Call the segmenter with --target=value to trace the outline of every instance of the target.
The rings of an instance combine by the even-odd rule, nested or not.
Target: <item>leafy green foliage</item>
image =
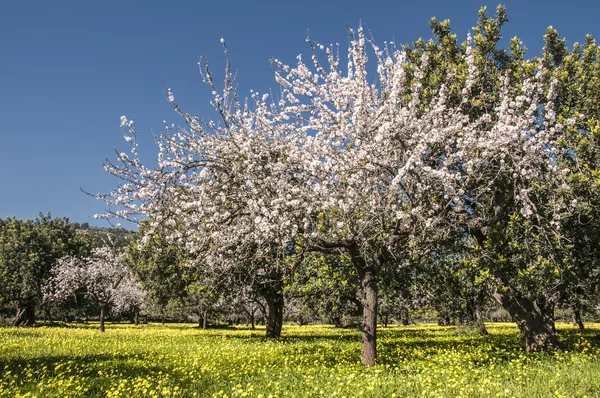
[[[316,253],[310,253],[304,260],[303,264],[294,270],[292,282],[287,289],[287,294],[300,299],[299,317],[306,319],[316,319],[323,318],[324,321],[333,323],[340,326],[362,313],[358,280],[355,270],[350,261],[345,256]]]
[[[76,227],[65,218],[53,218],[48,214],[39,216],[36,220],[20,220],[13,218],[8,218],[0,221],[0,275],[2,282],[0,286],[0,304],[16,306],[18,312],[27,309],[23,319],[15,319],[20,323],[26,324],[35,322],[34,310],[42,301],[42,288],[49,276],[49,271],[58,259],[66,255],[72,255],[77,256],[85,254],[89,249],[89,243],[76,232]]]

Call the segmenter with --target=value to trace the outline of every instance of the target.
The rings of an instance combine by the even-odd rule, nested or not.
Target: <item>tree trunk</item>
[[[402,324],[403,326],[407,326],[410,324],[409,313],[408,308],[402,308],[401,313],[402,320]]]
[[[485,336],[489,335],[489,333],[485,325],[485,323],[481,313],[476,313],[475,316],[475,320],[474,325],[477,329],[479,333],[481,336]]]
[[[28,326],[34,326],[36,318],[35,317],[35,309],[33,305],[29,304],[23,304],[17,306],[17,311],[15,317],[12,322],[12,326],[21,326],[19,327]]]
[[[298,317],[298,325],[301,326],[302,326],[306,325],[308,321],[301,315],[299,316]]]
[[[48,322],[53,323],[53,321],[50,309],[49,310],[48,306],[45,306],[44,311],[44,322]]]
[[[381,259],[377,262],[368,263],[360,252],[359,247],[355,245],[348,248],[351,256],[352,263],[360,279],[363,296],[362,303],[363,309],[362,334],[361,361],[363,365],[371,366],[375,365],[377,356],[376,349],[377,316],[378,310],[378,274],[382,260]]]
[[[389,319],[389,314],[387,311],[384,315],[383,320],[383,327],[386,328],[388,327]]]
[[[332,315],[331,318],[330,318],[335,327],[339,328],[343,327],[343,325],[341,317],[337,314],[336,315]]]
[[[529,299],[525,297],[513,296],[508,293],[501,293],[495,292],[493,295],[497,302],[503,306],[509,313],[516,323],[525,342],[527,352],[546,350],[562,349],[555,329],[554,318],[554,300],[542,298],[537,305]]]
[[[100,332],[105,332],[105,305],[101,304],[100,307]]]
[[[572,306],[571,309],[572,309],[572,313],[573,325],[578,327],[580,330],[584,330],[585,328],[584,324],[582,320],[580,311],[579,310],[576,306]]]
[[[269,297],[265,297],[267,304],[268,308],[266,322],[266,337],[272,338],[276,338],[280,337],[282,328],[283,320],[283,314],[284,302],[283,293],[280,291],[275,294]]]
[[[376,362],[376,342],[377,320],[378,292],[377,270],[376,267],[371,267],[362,270],[361,281],[364,296],[363,307],[362,341],[361,360],[364,365],[373,366]]]
[[[489,334],[485,325],[483,317],[482,304],[482,299],[479,295],[469,300],[469,309],[471,314],[473,325],[479,332],[480,335],[485,336]]]
[[[450,326],[452,323],[450,316],[445,314],[440,314],[440,317],[438,321],[438,325],[441,326]]]
[[[267,280],[260,284],[258,289],[259,293],[265,300],[267,304],[265,317],[266,331],[266,337],[271,338],[276,338],[280,337],[283,323],[284,298],[283,291],[283,274],[278,270],[272,270]]]
[[[202,314],[202,329],[205,330],[206,330],[207,326],[208,315],[208,311],[206,310],[204,310]]]
[[[139,325],[139,310],[137,309],[133,310],[135,311],[134,318],[135,324],[136,326]]]
[[[251,329],[254,330],[255,330],[255,309],[253,309],[250,311],[250,315]]]
[[[256,303],[258,306],[258,310],[260,314],[256,317],[254,319],[256,325],[264,324],[266,319],[267,314],[266,316],[267,311],[265,307],[261,302],[257,301]]]

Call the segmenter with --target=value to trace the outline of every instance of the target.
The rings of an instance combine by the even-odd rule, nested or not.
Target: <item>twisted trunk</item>
[[[485,325],[482,313],[481,307],[480,305],[476,305],[474,309],[474,324],[478,331],[480,335],[485,336],[489,335],[489,333]]]
[[[17,307],[17,311],[15,317],[12,322],[12,326],[33,326],[36,320],[35,315],[35,307],[31,304],[28,303],[24,304],[19,304]]]
[[[265,300],[267,304],[267,312],[265,321],[266,327],[266,337],[271,338],[276,338],[280,337],[283,323],[284,298],[283,293],[283,277],[279,272],[274,271],[270,279],[262,284],[259,289],[260,294]]]
[[[283,320],[283,306],[284,302],[283,295],[282,293],[279,297],[273,297],[271,300],[267,299],[268,308],[268,312],[266,322],[266,337],[272,338],[276,338],[280,337],[282,328]]]
[[[582,320],[580,310],[576,307],[578,306],[573,305],[571,308],[572,312],[572,315],[573,325],[578,327],[580,331],[586,329]]]
[[[535,303],[528,298],[516,295],[506,292],[495,292],[493,295],[497,302],[503,306],[508,311],[512,318],[516,323],[523,338],[528,352],[544,350],[551,350],[562,349],[562,346],[558,340],[554,320],[554,310],[555,300],[553,297],[547,298],[542,297]]]
[[[362,290],[362,298],[361,302],[362,310],[362,339],[361,358],[362,364],[369,366],[375,365],[377,356],[376,345],[376,341],[378,301],[378,278],[381,267],[389,257],[389,252],[384,248],[375,246],[371,248],[378,254],[367,262],[361,249],[361,244],[359,240],[341,240],[333,242],[316,239],[315,244],[314,251],[339,255],[339,254],[346,253],[350,255],[352,264],[359,278]],[[389,238],[388,247],[395,247],[398,243],[399,235],[395,234]]]
[[[468,305],[468,310],[471,320],[473,326],[478,330],[480,335],[485,336],[489,334],[486,327],[484,322],[482,306],[483,304],[482,292],[481,292],[469,300]]]

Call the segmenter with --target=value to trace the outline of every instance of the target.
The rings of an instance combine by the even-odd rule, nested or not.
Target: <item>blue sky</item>
[[[82,193],[80,187],[91,192],[108,192],[119,183],[102,169],[105,158],[114,158],[114,148],[128,150],[119,126],[120,115],[134,116],[141,138],[140,148],[144,159],[153,159],[157,153],[152,136],[163,129],[163,120],[177,124],[182,122],[169,105],[163,92],[163,86],[172,88],[178,104],[189,113],[210,115],[209,90],[201,82],[197,63],[202,54],[206,55],[217,75],[225,64],[219,38],[226,39],[237,78],[240,96],[247,96],[250,89],[263,92],[276,87],[269,62],[272,56],[291,64],[299,53],[310,53],[305,40],[307,35],[324,44],[339,42],[343,47],[348,43],[346,25],[356,27],[360,21],[379,43],[390,39],[398,43],[410,43],[421,37],[431,37],[428,22],[433,15],[440,20],[449,19],[461,42],[476,23],[479,8],[485,5],[492,16],[498,3],[486,1],[326,1],[154,1],[41,1],[1,1],[0,11],[0,217],[35,218],[40,212],[68,218],[72,221],[108,226],[106,221],[92,219],[93,214],[104,212],[105,204]],[[600,1],[526,1],[504,1],[510,20],[503,37],[520,36],[532,57],[540,54],[546,28],[552,24],[571,46],[575,41],[583,42],[586,33],[600,39]]]

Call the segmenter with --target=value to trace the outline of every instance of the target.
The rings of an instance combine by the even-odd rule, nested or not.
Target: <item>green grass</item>
[[[381,329],[379,336],[379,364],[371,368],[360,366],[360,334],[356,331],[323,326],[285,326],[283,336],[276,341],[262,338],[264,330],[200,330],[190,325],[109,325],[104,335],[96,330],[97,325],[70,327],[0,328],[0,396],[75,397],[285,397],[418,397],[535,397],[600,397],[600,324],[589,324],[586,331],[580,332],[567,325],[559,325],[561,337],[567,348],[564,352],[528,354],[524,352],[516,328],[509,324],[489,324],[490,336],[482,337],[455,328],[426,325]]]

